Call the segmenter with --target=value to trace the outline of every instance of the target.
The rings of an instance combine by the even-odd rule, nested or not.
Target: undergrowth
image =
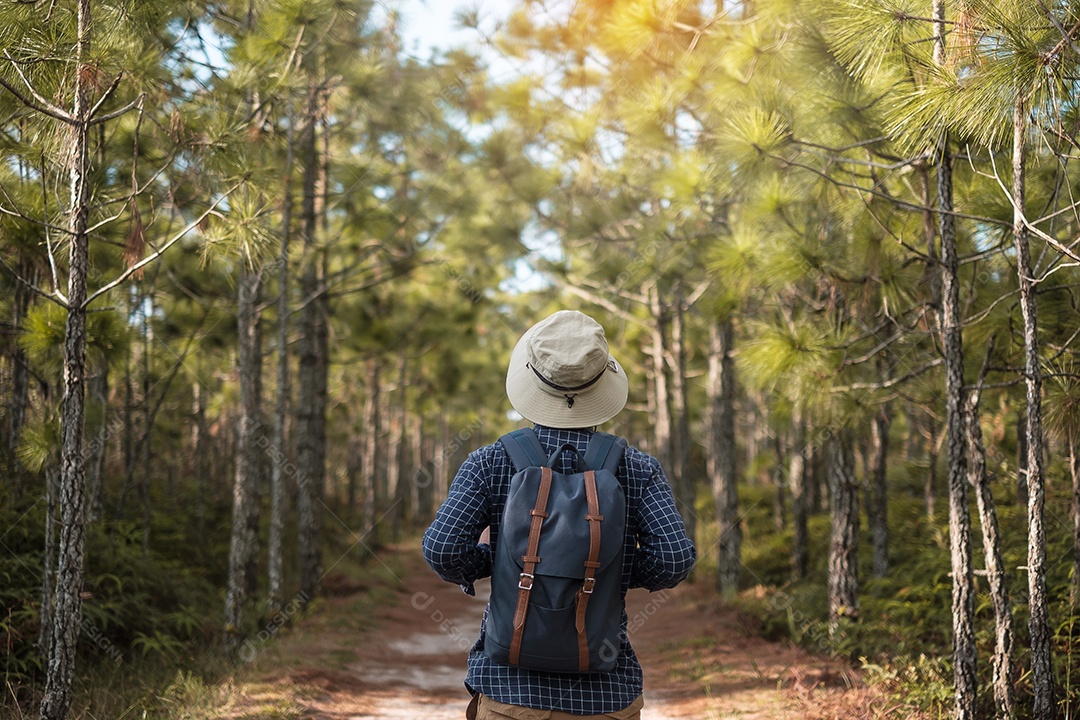
[[[144,548],[143,529],[137,521],[107,517],[88,525],[82,627],[78,647],[75,704],[69,717],[79,720],[118,720],[122,718],[157,718],[216,717],[198,708],[215,708],[238,666],[225,652],[222,640],[230,513],[227,501],[203,504],[204,513],[154,513],[149,545]],[[16,497],[0,496],[0,534],[4,549],[0,556],[0,720],[35,719],[44,681],[43,661],[38,648],[44,544],[45,503],[37,497]],[[350,535],[327,528],[323,554],[333,571],[327,579],[355,590],[364,589],[366,579],[388,574]],[[293,603],[284,623],[273,619],[259,601],[245,609],[245,631],[252,657],[260,655],[280,630],[301,617],[300,603]],[[286,559],[286,580],[296,575],[292,557]],[[374,591],[370,603],[386,599]],[[265,573],[265,557],[260,559],[260,573]]]
[[[843,657],[865,670],[864,676],[900,701],[946,718],[953,710],[953,672],[951,660],[951,569],[948,545],[947,499],[939,496],[934,521],[927,518],[922,486],[924,469],[913,465],[890,468],[889,527],[889,574],[883,578],[872,577],[872,544],[864,511],[861,518],[860,567],[860,616],[858,622],[845,622],[831,635],[827,623],[827,571],[829,519],[825,511],[810,516],[810,570],[808,578],[794,583],[790,576],[791,518],[781,532],[775,527],[772,506],[775,489],[757,483],[740,487],[744,531],[742,592],[736,602],[760,621],[760,633],[774,639],[787,638],[812,651]],[[1055,629],[1055,666],[1061,715],[1070,718],[1080,706],[1080,675],[1075,645],[1080,638],[1080,615],[1070,610],[1068,601],[1072,551],[1071,492],[1057,467],[1058,474],[1048,473],[1047,512],[1047,560],[1051,621]],[[1014,484],[1001,478],[993,486],[1014,615],[1016,692],[1022,718],[1030,705],[1029,657],[1027,636],[1026,507],[1017,502]],[[976,634],[981,708],[992,715],[991,658],[994,646],[994,617],[986,578],[976,576]],[[972,501],[973,567],[984,567],[980,525]],[[715,568],[715,555],[705,554],[701,567],[707,572]],[[712,516],[706,497],[699,518]],[[716,531],[706,523],[704,537]]]

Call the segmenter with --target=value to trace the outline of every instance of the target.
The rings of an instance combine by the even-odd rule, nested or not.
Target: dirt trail
[[[264,718],[306,718],[321,720],[371,720],[387,718],[461,720],[468,697],[463,687],[467,650],[475,640],[486,600],[466,596],[456,587],[442,582],[426,568],[414,548],[397,548],[380,552],[386,571],[404,580],[373,608],[357,610],[355,587],[336,587],[339,594],[283,637],[268,645],[243,679],[233,684],[221,716],[233,720]],[[779,720],[877,717],[884,700],[861,686],[848,668],[836,661],[815,657],[786,643],[769,642],[747,631],[745,619],[718,604],[709,589],[700,583],[658,593],[633,590],[627,598],[631,640],[645,668],[645,720],[702,719]],[[357,612],[371,616],[357,629]],[[478,595],[486,594],[487,582],[478,584]]]

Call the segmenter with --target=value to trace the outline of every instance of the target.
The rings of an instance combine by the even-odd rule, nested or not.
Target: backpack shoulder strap
[[[586,468],[594,470],[606,469],[614,474],[622,458],[624,450],[627,446],[627,441],[623,438],[610,434],[596,431],[591,438],[584,457]]]
[[[532,428],[522,428],[501,436],[500,441],[511,460],[517,472],[529,467],[547,467],[547,456],[536,435]]]

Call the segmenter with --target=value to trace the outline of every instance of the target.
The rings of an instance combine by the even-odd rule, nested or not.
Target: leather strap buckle
[[[583,583],[582,592],[586,594],[592,594],[594,590],[595,584],[595,578],[591,577],[585,578]]]
[[[519,589],[527,591],[531,590],[534,578],[533,574],[523,572],[519,577]]]

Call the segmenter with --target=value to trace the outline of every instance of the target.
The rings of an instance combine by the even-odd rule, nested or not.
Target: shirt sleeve
[[[490,525],[490,505],[488,476],[482,451],[473,452],[458,471],[451,485],[447,497],[438,510],[432,523],[423,536],[422,547],[426,562],[445,581],[459,584],[468,595],[475,595],[473,584],[476,580],[490,576],[492,566],[490,545],[477,543],[482,531]]]
[[[687,535],[683,519],[676,506],[671,488],[661,466],[657,462],[643,491],[637,535],[637,547],[631,573],[631,587],[642,587],[652,591],[674,587],[688,576],[696,560],[696,550],[691,539]]]

